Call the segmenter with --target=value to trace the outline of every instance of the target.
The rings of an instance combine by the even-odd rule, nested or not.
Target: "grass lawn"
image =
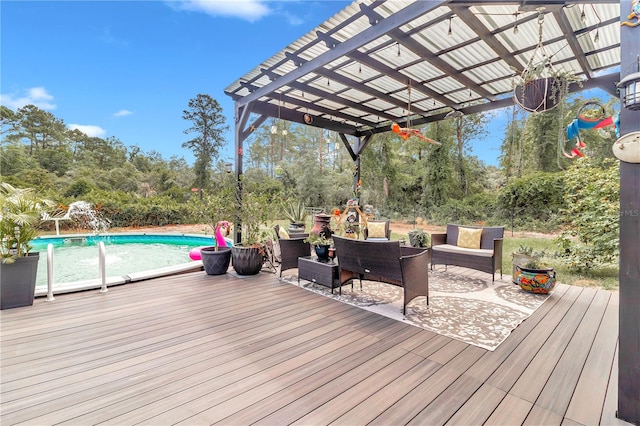
[[[556,270],[558,282],[566,284],[588,287],[594,287],[612,290],[618,289],[619,281],[617,264],[596,269],[588,273],[578,273],[570,270],[554,255],[558,248],[553,239],[547,238],[525,237],[511,237],[505,235],[503,246],[503,273],[509,275],[512,270],[512,253],[519,251],[519,247],[532,247],[534,252],[538,252],[545,251],[545,256],[539,259]]]
[[[503,275],[512,275],[512,253],[518,252],[520,247],[531,247],[535,253],[545,251],[545,256],[539,259],[556,270],[558,282],[571,285],[617,290],[619,285],[618,268],[617,264],[599,268],[588,273],[579,273],[570,270],[555,255],[559,248],[554,242],[553,238],[547,235],[538,237],[532,236],[523,237],[517,236],[511,236],[511,232],[505,232],[503,247]],[[409,243],[407,232],[414,227],[410,225],[403,229],[398,224],[392,224],[391,240],[404,240]],[[313,224],[309,218],[307,224],[307,232],[312,228]],[[281,226],[288,227],[288,221],[278,221]],[[427,234],[433,230],[426,230]]]

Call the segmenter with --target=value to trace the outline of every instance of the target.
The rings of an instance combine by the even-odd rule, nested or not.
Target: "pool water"
[[[103,241],[105,245],[105,266],[107,276],[124,276],[129,274],[192,262],[189,256],[189,252],[193,247],[214,245],[213,239],[209,237],[174,235],[132,235],[80,236],[53,237],[39,238],[31,242],[34,251],[39,251],[40,255],[36,283],[36,287],[47,287],[47,244],[54,244],[54,280],[56,284],[95,279],[99,279],[99,242]]]

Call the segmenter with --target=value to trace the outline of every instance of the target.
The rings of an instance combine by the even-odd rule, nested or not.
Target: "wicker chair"
[[[279,230],[279,226],[275,225],[274,229],[277,237],[277,241],[280,249],[280,278],[284,270],[296,268],[298,267],[298,257],[311,256],[311,247],[309,243],[304,241],[308,235],[308,233],[301,237],[291,238],[280,238]]]

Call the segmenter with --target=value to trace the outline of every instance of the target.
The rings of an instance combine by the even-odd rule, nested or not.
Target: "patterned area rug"
[[[423,328],[448,337],[493,351],[499,346],[520,323],[530,316],[549,296],[525,292],[511,282],[476,279],[437,270],[429,272],[429,306],[426,307],[426,297],[418,297],[408,305],[406,319],[402,314],[403,289],[394,285],[364,280],[362,291],[356,279],[353,288],[349,285],[342,287],[342,296],[336,288],[333,295],[329,288],[303,280],[300,281],[300,286],[306,289],[379,314]],[[297,285],[297,276],[282,277],[284,281]]]

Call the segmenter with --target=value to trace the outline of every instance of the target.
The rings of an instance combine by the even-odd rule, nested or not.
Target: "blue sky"
[[[225,87],[259,64],[344,8],[350,1],[304,0],[300,1],[222,0],[187,1],[5,1],[0,2],[2,70],[0,84],[1,103],[15,110],[30,103],[49,111],[70,127],[76,127],[92,136],[117,137],[126,146],[137,145],[147,152],[155,149],[166,159],[173,155],[183,156],[190,164],[194,157],[180,145],[190,137],[182,132],[190,124],[181,118],[189,100],[199,93],[209,94],[220,103],[231,129],[227,136],[227,147],[222,154],[222,159],[230,159],[233,151],[233,102],[223,91]],[[474,143],[473,154],[488,164],[496,164],[503,133],[507,122],[507,112],[495,113],[488,138]]]

